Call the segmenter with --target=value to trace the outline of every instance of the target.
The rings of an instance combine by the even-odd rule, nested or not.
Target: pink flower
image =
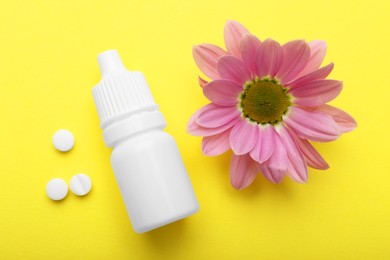
[[[204,94],[211,102],[197,111],[190,119],[188,125],[188,132],[196,136],[203,136],[202,150],[205,155],[216,156],[232,149],[233,153],[230,166],[231,185],[237,189],[242,189],[251,184],[259,171],[271,182],[278,183],[287,175],[296,182],[305,183],[308,179],[307,166],[318,169],[327,169],[329,165],[308,141],[325,142],[335,140],[343,133],[351,131],[358,125],[351,116],[339,109],[326,104],[338,96],[342,89],[342,81],[326,79],[334,67],[333,62],[320,68],[326,52],[326,45],[324,41],[312,41],[308,43],[302,40],[291,41],[281,45],[272,39],[268,39],[262,42],[237,21],[227,21],[224,32],[227,51],[211,44],[203,44],[193,47],[193,55],[196,63],[202,72],[212,80],[209,82],[199,77],[199,82]]]

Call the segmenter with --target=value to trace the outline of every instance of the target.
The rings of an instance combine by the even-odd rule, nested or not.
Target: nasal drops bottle
[[[146,81],[142,73],[137,71],[131,72],[124,67],[116,50],[108,50],[98,55],[98,62],[103,79],[93,88],[92,92],[99,117],[101,122],[100,126],[103,130],[103,136],[105,144],[113,149],[111,157],[111,164],[133,227],[137,233],[143,233],[186,217],[198,211],[199,206],[175,141],[172,136],[162,130],[166,127],[166,122],[151,94]]]

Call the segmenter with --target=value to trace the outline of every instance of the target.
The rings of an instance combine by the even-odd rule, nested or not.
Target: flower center
[[[282,121],[282,117],[287,111],[291,103],[289,97],[286,93],[287,90],[280,85],[274,80],[263,79],[265,80],[254,80],[245,86],[245,90],[241,96],[241,100],[240,104],[242,109],[243,116],[260,124],[276,124]]]

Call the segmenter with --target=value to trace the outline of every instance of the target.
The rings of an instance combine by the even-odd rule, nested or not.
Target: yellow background
[[[75,1],[2,1],[0,9],[0,259],[389,259],[390,176],[388,107],[390,103],[389,64],[389,1],[381,0],[361,1],[292,1],[212,1],[208,0],[186,1]],[[299,38],[326,40],[329,47],[325,62],[334,61],[336,66],[330,77],[344,81],[344,90],[333,104],[347,111],[360,123],[358,129],[334,142],[315,145],[332,167],[327,172],[309,169],[309,184],[301,185],[286,179],[279,185],[269,183],[261,176],[245,191],[236,191],[231,187],[228,174],[230,153],[217,157],[202,156],[200,148],[201,139],[187,134],[185,128],[191,114],[207,102],[197,84],[198,69],[193,61],[191,51],[192,45],[207,42],[223,45],[223,27],[227,19],[237,19],[262,39],[271,37],[281,42]],[[201,206],[198,213],[184,220],[142,235],[133,232],[109,162],[110,151],[104,144],[90,89],[100,80],[96,57],[99,52],[116,47],[129,69],[144,72],[154,96],[168,122],[167,131],[176,138]],[[62,202],[51,202],[44,193],[47,180],[57,177],[68,180],[79,171],[92,177],[93,189],[88,196],[80,198],[70,193]],[[71,152],[64,154],[52,148],[51,137],[60,127],[72,130],[77,143]]]

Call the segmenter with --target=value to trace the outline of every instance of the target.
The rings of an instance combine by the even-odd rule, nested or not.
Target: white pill
[[[70,188],[71,190],[75,195],[82,196],[86,195],[91,189],[92,185],[90,178],[86,175],[84,174],[77,174],[73,176],[70,181]]]
[[[53,144],[57,150],[64,152],[66,152],[70,150],[74,145],[74,138],[73,134],[69,131],[64,129],[59,129],[53,136]]]
[[[67,183],[63,180],[59,178],[56,178],[49,181],[46,187],[46,192],[48,197],[53,200],[61,200],[66,197],[66,196],[68,192],[68,188]]]

